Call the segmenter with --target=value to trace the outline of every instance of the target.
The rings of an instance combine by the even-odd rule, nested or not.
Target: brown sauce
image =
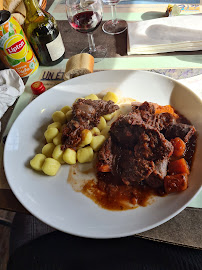
[[[124,210],[134,209],[140,206],[144,207],[153,203],[155,196],[160,196],[160,192],[149,187],[145,185],[139,186],[128,186],[124,185],[118,186],[106,184],[105,182],[100,181],[96,184],[94,181],[90,181],[82,188],[82,193],[91,199],[97,204],[101,207],[108,210],[113,210],[117,211]],[[162,196],[164,195],[162,192]]]

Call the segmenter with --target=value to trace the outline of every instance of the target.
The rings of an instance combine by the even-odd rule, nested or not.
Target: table
[[[150,70],[156,72],[169,76],[175,79],[181,79],[190,77],[195,75],[202,74],[202,51],[192,52],[179,52],[159,55],[127,56],[127,31],[119,35],[112,36],[104,33],[100,27],[94,32],[95,44],[107,45],[108,51],[107,58],[95,64],[94,70],[97,71],[101,70],[118,69]],[[82,49],[88,45],[87,37],[81,39],[81,34],[73,30],[68,23],[64,11],[64,1],[60,0],[48,1],[47,9],[52,13],[57,20],[60,31],[66,48],[65,59],[59,64],[51,68],[40,67],[37,72],[28,79],[24,79],[26,86],[25,92],[5,114],[1,120],[2,124],[2,130],[0,134],[1,145],[0,152],[3,151],[3,140],[14,120],[21,111],[33,98],[30,88],[31,83],[40,79],[47,83],[51,83],[55,84],[60,82],[60,80],[51,80],[50,77],[54,78],[54,74],[60,72],[64,72],[67,59],[73,55],[79,53]],[[202,206],[201,199],[198,197],[192,205],[170,221],[154,229],[137,236],[156,240],[168,242],[181,245],[185,245],[197,248],[202,248],[202,228],[198,225],[202,223]],[[167,4],[155,4],[151,3],[143,4],[137,3],[135,6],[133,2],[122,1],[118,7],[118,17],[132,21],[139,19],[155,18],[161,16],[166,9]],[[0,158],[0,208],[18,212],[27,212],[27,210],[19,203],[6,183],[6,178],[4,173],[1,159]],[[201,6],[196,4],[191,11],[186,3],[183,13],[200,12]],[[109,7],[104,7],[104,20],[108,20],[110,16]],[[0,62],[0,69],[5,68]],[[2,187],[1,182],[5,182]]]

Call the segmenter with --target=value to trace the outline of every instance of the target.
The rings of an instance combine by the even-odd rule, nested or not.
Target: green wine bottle
[[[58,29],[56,21],[53,16],[39,7],[37,0],[23,0],[26,8],[26,17],[24,25],[24,30],[28,39],[32,46],[39,60],[41,65],[50,66],[57,64],[64,59],[65,50],[61,35]]]

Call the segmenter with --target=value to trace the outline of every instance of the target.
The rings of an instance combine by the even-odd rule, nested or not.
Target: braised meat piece
[[[167,174],[167,169],[169,158],[167,157],[162,160],[159,160],[155,162],[155,168],[150,176],[146,179],[146,183],[150,186],[154,188],[157,188],[163,186],[164,182],[164,178]]]
[[[62,145],[61,149],[64,150],[68,148],[76,149],[79,144],[81,141],[81,134],[82,130],[87,129],[91,129],[99,124],[100,117],[107,114],[114,112],[119,109],[119,106],[115,104],[114,103],[113,101],[109,101],[84,99],[78,99],[74,104],[72,108],[72,113],[73,117],[71,121],[69,121],[63,129],[62,132]]]
[[[195,127],[187,124],[180,123],[176,123],[174,124],[169,126],[165,133],[165,135],[166,139],[170,140],[176,138],[176,137],[180,137],[185,143],[189,141],[191,137],[195,134],[196,130]]]
[[[112,152],[112,144],[111,137],[107,140],[106,140],[101,149],[98,153],[98,159],[97,170],[103,172],[111,172],[112,170],[113,155]]]
[[[167,112],[159,113],[156,114],[156,107],[157,109],[159,105],[154,103],[145,102],[140,105],[135,104],[133,105],[132,103],[132,114],[136,117],[141,117],[144,123],[148,124],[156,128],[164,133],[164,130],[166,130],[168,126],[173,124],[176,123],[176,118],[171,114]]]
[[[72,112],[73,114],[73,119],[76,119],[82,121],[89,121],[89,125],[92,125],[92,127],[96,126],[99,122],[99,118],[104,115],[114,112],[119,109],[119,105],[114,104],[114,102],[110,100],[110,101],[85,99],[78,99],[76,103],[73,104]]]
[[[172,114],[168,113],[159,113],[161,114],[156,114],[155,119],[155,124],[154,124],[156,128],[164,134],[167,128],[172,125],[176,123],[176,119],[175,118]]]
[[[102,147],[98,155],[98,171],[101,172],[106,165],[113,178],[121,178],[121,180],[124,184],[129,185],[136,183],[139,183],[144,180],[148,179],[148,184],[153,187],[163,186],[163,179],[166,174],[168,161],[173,152],[173,145],[169,141],[165,139],[164,135],[160,133],[158,129],[144,122],[140,113],[131,113],[127,115],[119,117],[113,124],[110,131],[111,137]],[[149,120],[149,114],[144,118]],[[103,158],[107,152],[106,159]],[[107,157],[110,156],[110,159]]]
[[[138,106],[132,104],[132,114],[136,116],[139,115],[142,119],[144,123],[154,126],[155,124],[155,104],[147,102],[145,102]]]
[[[62,144],[61,148],[63,151],[68,148],[76,149],[76,148],[79,144],[81,141],[81,131],[88,127],[88,122],[83,122],[81,123],[77,121],[72,119],[72,120],[68,122],[66,126],[63,128],[62,133]]]
[[[164,159],[165,157],[169,157],[168,158],[172,155],[173,151],[173,145],[169,141],[165,139],[164,135],[160,133],[157,129],[147,126],[146,126],[145,130],[143,130],[138,139],[137,143],[134,147],[134,152],[136,157],[143,158],[154,161]]]
[[[137,140],[139,136],[143,130],[143,127],[141,130],[141,126],[145,126],[145,125],[140,115],[136,115],[132,114],[128,113],[130,114],[120,116],[112,125],[110,131],[112,138],[117,143],[121,145],[125,145],[127,147],[131,147],[137,143]],[[139,127],[136,129],[137,125]]]

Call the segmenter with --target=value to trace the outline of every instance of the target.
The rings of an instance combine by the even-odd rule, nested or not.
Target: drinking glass
[[[104,58],[106,56],[107,50],[104,46],[101,45],[95,46],[93,35],[93,31],[97,29],[100,24],[102,20],[103,14],[102,1],[100,0],[66,0],[66,8],[68,20],[71,26],[76,30],[81,33],[87,33],[89,45],[90,46],[84,49],[83,49],[81,53],[85,52],[90,54],[95,58],[95,62],[97,62]]]
[[[116,5],[121,1],[119,0],[101,0],[104,1],[102,2],[111,6],[112,20],[110,20],[104,23],[102,27],[102,28],[105,33],[113,35],[122,33],[123,32],[127,29],[127,24],[125,20],[117,19],[116,10]]]

